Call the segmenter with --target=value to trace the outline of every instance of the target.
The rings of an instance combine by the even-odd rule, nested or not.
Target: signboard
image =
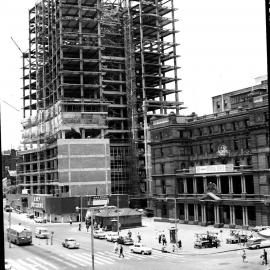
[[[106,206],[108,203],[108,199],[93,199],[92,204],[94,206]]]
[[[195,173],[211,173],[228,172],[232,172],[234,169],[234,165],[232,164],[220,164],[218,165],[200,166],[196,166],[195,169]]]
[[[42,201],[41,203],[41,198],[39,197],[34,197],[33,200],[32,204],[31,202],[31,207],[34,208],[39,208],[43,209],[44,207],[44,205]]]

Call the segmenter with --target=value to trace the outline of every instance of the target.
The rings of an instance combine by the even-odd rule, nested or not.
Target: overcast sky
[[[188,109],[182,111],[183,115],[194,111],[200,115],[212,113],[211,97],[216,95],[254,85],[254,78],[267,74],[265,15],[264,0],[228,0],[224,1],[218,0],[197,0],[193,1],[187,0],[174,0],[177,10],[176,15],[177,21],[177,42],[181,44],[176,51],[179,55],[178,64],[181,68],[179,73],[180,77],[179,88],[183,91],[180,95],[180,99]],[[0,69],[1,73],[1,99],[18,109],[22,108],[22,79],[22,64],[21,53],[12,42],[10,36],[14,38],[24,52],[28,47],[28,10],[35,4],[34,0],[3,1],[1,5],[2,12],[0,18],[1,41],[0,46],[2,52]],[[21,127],[22,111],[17,111],[1,101],[1,128],[2,150],[6,150],[12,147],[17,148],[21,139]]]

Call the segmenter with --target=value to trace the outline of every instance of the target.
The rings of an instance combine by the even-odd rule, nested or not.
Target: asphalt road
[[[230,270],[237,269],[264,270],[269,268],[260,264],[260,255],[263,250],[254,250],[256,251],[247,250],[247,260],[243,264],[241,256],[242,251],[238,251],[214,254],[210,255],[189,255],[165,254],[158,251],[154,250],[152,255],[148,255],[134,254],[130,252],[129,247],[124,246],[124,258],[120,258],[113,252],[113,243],[110,243],[105,240],[94,239],[95,261],[95,269],[98,270],[149,270],[172,270],[179,269],[192,270],[207,269]],[[85,231],[78,231],[78,225],[73,223],[72,227],[68,224],[41,224],[45,227],[50,231],[54,231],[53,245],[45,240],[33,238],[33,245],[27,246],[17,246],[12,244],[11,248],[7,247],[9,242],[5,241],[5,250],[6,258],[19,270],[47,270],[51,269],[55,270],[76,269],[91,269],[91,248],[90,234]],[[80,249],[76,250],[70,250],[63,248],[61,244],[65,237],[74,237],[80,244]],[[42,225],[36,224],[32,220],[20,221],[18,214],[12,213],[12,224],[21,223],[31,228],[34,233],[35,227]],[[5,221],[5,225],[7,225],[8,212],[4,214]]]

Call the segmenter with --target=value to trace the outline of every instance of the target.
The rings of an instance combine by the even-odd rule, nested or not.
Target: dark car
[[[12,208],[8,205],[6,205],[4,209],[6,212],[12,212]]]

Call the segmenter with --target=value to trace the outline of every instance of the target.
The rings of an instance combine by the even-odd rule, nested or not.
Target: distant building
[[[12,150],[3,151],[2,154],[2,179],[7,177],[8,175],[8,171],[16,171],[16,163],[18,159],[17,152],[15,149],[10,149]]]
[[[153,193],[152,206],[155,210],[155,216],[162,220],[174,220],[176,211],[176,218],[185,223],[206,225],[211,224],[217,227],[226,226],[234,227],[239,226],[244,227],[260,225],[270,225],[270,166],[269,143],[269,122],[267,82],[265,80],[255,86],[213,97],[213,114],[198,117],[195,113],[189,116],[177,116],[173,114],[169,117],[161,119],[153,119],[150,131],[151,135],[152,163],[152,187]]]

